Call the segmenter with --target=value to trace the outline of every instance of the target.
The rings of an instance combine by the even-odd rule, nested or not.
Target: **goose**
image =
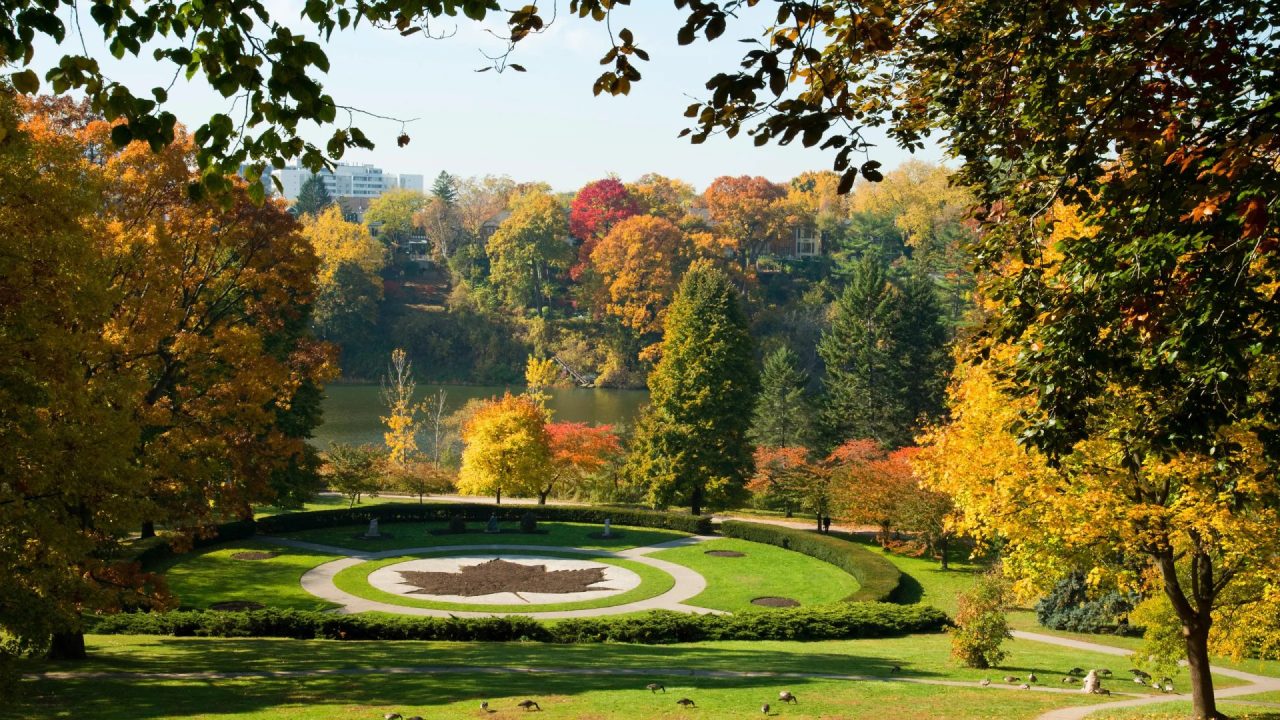
[[[675,703],[683,707],[697,707],[694,701],[688,698],[682,698],[678,700]]]
[[[665,693],[665,686],[661,683],[654,682],[646,685],[645,688],[656,694],[660,690]]]
[[[762,714],[768,714],[770,711],[770,706],[768,703],[764,703],[761,707]]]
[[[791,703],[798,704],[798,698],[788,690],[782,690],[778,696],[779,700],[785,703]]]
[[[990,679],[986,678],[983,678],[980,682],[980,686],[986,687],[990,685],[991,683]]]
[[[524,700],[517,704],[518,706],[522,708],[526,711],[533,710],[542,711],[539,705],[536,701],[529,699],[531,700]]]

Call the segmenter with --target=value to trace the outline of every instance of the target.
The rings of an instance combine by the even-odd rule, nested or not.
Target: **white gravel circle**
[[[382,567],[367,576],[368,584],[382,591],[411,598],[439,602],[485,605],[530,605],[586,601],[620,594],[641,586],[642,578],[631,570],[615,565],[596,561],[532,555],[504,555],[453,556],[415,559]],[[477,596],[446,595],[415,592],[418,588],[403,581],[400,571],[441,572],[457,573],[464,567],[477,565],[496,558],[524,565],[543,565],[548,572],[554,571],[599,568],[603,569],[604,580],[590,590],[570,593],[503,592]]]

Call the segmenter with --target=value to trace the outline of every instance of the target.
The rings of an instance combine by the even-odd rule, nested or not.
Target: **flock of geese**
[[[1132,674],[1134,683],[1144,686],[1149,686],[1165,693],[1171,693],[1175,691],[1172,679],[1166,676],[1155,682],[1149,673],[1135,668],[1128,671]],[[1006,684],[1016,684],[1019,689],[1030,690],[1032,685],[1041,682],[1035,673],[1029,673],[1024,680],[1018,676],[1006,675],[1003,679]],[[1087,673],[1083,668],[1076,667],[1069,670],[1061,681],[1066,684],[1079,684]],[[789,690],[781,690],[778,695],[778,701],[784,704],[798,704],[798,698]],[[542,711],[537,701],[528,698],[515,705],[526,711]],[[386,713],[383,720],[424,720],[419,716],[404,717],[398,713]],[[666,693],[666,688],[662,683],[654,682],[646,685],[645,689],[654,694],[659,692]],[[683,708],[697,707],[695,701],[687,697],[681,697],[674,703]],[[1096,669],[1097,678],[1111,678],[1114,674],[1108,669]],[[480,703],[481,710],[488,712],[497,712],[490,709],[490,704],[487,700]],[[762,713],[769,714],[772,706],[766,702],[760,708]],[[978,683],[985,688],[993,683],[989,678],[984,678]],[[1099,687],[1094,691],[1103,695],[1111,695],[1110,690]],[[901,667],[895,664],[889,672],[896,674],[901,672]]]
[[[1170,677],[1164,677],[1157,681],[1153,680],[1150,674],[1140,669],[1134,668],[1129,671],[1133,677],[1133,682],[1141,686],[1154,688],[1164,693],[1172,693],[1176,690]],[[1021,689],[1030,689],[1032,684],[1039,683],[1039,678],[1033,673],[1029,673],[1024,682],[1021,677],[1009,675],[1002,678],[1006,684],[1015,684]],[[1061,680],[1065,684],[1079,684],[1087,673],[1083,668],[1076,667],[1069,670]],[[1096,669],[1097,678],[1113,678],[1113,672],[1108,669]],[[1100,686],[1094,692],[1104,695],[1110,695],[1111,691]],[[990,686],[992,682],[989,678],[984,678],[978,683],[984,687]]]

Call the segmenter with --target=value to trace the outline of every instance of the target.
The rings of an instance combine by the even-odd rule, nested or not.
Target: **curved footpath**
[[[1191,695],[1184,693],[1174,693],[1143,697],[1054,710],[1039,716],[1036,720],[1082,720],[1092,713],[1164,703],[1180,700],[1190,700]],[[1280,690],[1280,678],[1258,675],[1211,665],[1211,670],[1214,674],[1246,681],[1250,684],[1229,688],[1215,689],[1215,699],[1221,700]],[[1015,638],[1110,655],[1127,656],[1132,652],[1123,648],[1043,634],[1023,631],[1012,631]],[[1257,703],[1262,706],[1271,706],[1271,704]]]
[[[714,610],[685,605],[685,601],[703,592],[708,584],[698,572],[684,566],[646,556],[655,551],[701,543],[715,538],[707,536],[693,536],[616,552],[535,545],[497,545],[487,544],[416,547],[365,553],[353,553],[351,549],[271,536],[258,536],[258,540],[273,544],[347,556],[318,566],[304,573],[301,579],[302,588],[313,595],[341,606],[336,612],[347,614],[374,611],[406,615],[444,617],[491,617],[497,615],[517,615],[534,619],[558,619],[602,616],[661,609],[701,614],[722,612]],[[442,553],[515,552],[552,552],[629,560],[653,567],[671,576],[675,580],[672,588],[658,596],[625,604],[575,610],[532,612],[495,612],[447,610],[397,605],[358,597],[335,587],[334,578],[341,570],[367,561],[418,553]]]

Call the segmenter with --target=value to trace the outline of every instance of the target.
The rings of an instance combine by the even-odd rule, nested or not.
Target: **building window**
[[[797,228],[795,232],[796,242],[796,256],[812,256],[818,254],[818,249],[817,234],[813,228]]]

